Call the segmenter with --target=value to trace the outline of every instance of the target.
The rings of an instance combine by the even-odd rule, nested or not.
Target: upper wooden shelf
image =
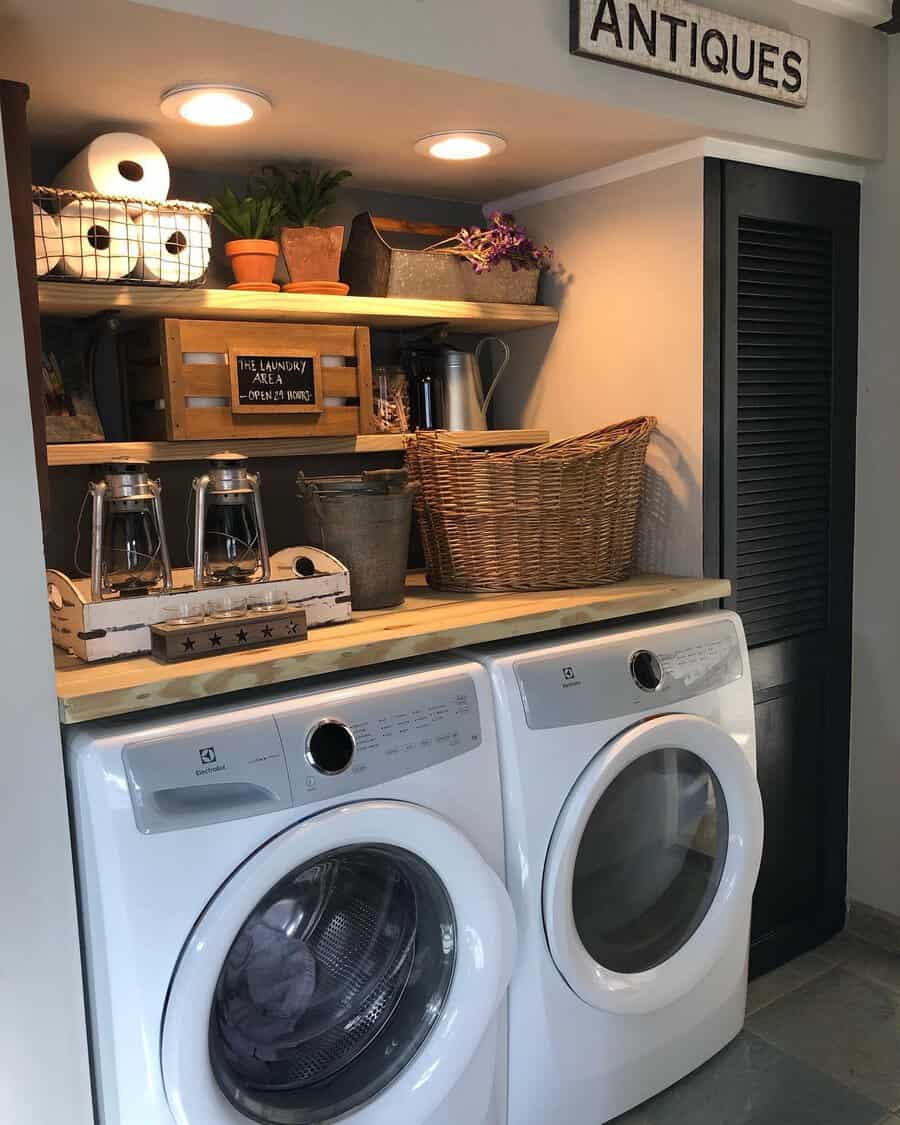
[[[557,323],[559,314],[555,308],[527,305],[361,297],[239,292],[226,289],[185,289],[117,284],[93,284],[81,282],[45,281],[38,283],[40,311],[45,315],[85,318],[113,310],[125,318],[171,317],[175,318],[357,325],[385,328],[414,328],[443,322],[460,332],[504,333]]]
[[[401,451],[404,447],[404,434],[376,434],[348,436],[257,439],[234,439],[113,443],[105,442],[48,445],[48,466],[95,465],[127,458],[136,458],[156,462],[204,460],[226,447],[251,457],[273,457],[379,453]],[[549,432],[540,430],[448,431],[445,436],[460,445],[471,448],[500,449],[537,445],[549,441]]]
[[[727,597],[731,590],[729,581],[643,576],[610,585],[577,590],[473,595],[435,592],[426,586],[422,575],[410,575],[404,604],[392,609],[355,613],[350,622],[311,629],[307,640],[252,651],[231,653],[174,664],[160,664],[148,656],[88,664],[57,651],[57,692],[61,722],[73,723],[135,712],[318,675],[446,651],[460,647],[632,616]]]

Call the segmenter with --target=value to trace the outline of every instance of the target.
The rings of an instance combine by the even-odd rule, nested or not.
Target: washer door
[[[663,1007],[692,990],[730,943],[747,940],[748,913],[761,859],[763,828],[762,806],[755,773],[739,744],[715,724],[695,716],[671,715],[645,721],[614,740],[593,759],[572,790],[555,825],[546,862],[543,887],[544,923],[551,955],[570,987],[589,1005],[617,1013],[644,1013]]]
[[[255,1122],[300,1125],[341,1120],[414,1125],[427,1121],[462,1076],[500,1004],[511,974],[515,945],[515,916],[504,886],[470,842],[453,826],[425,808],[394,802],[363,802],[336,808],[289,828],[250,857],[220,889],[196,924],[175,971],[162,1023],[162,1069],[169,1105],[178,1124]]]

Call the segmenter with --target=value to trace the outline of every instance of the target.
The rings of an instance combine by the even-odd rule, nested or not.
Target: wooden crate
[[[360,326],[318,325],[167,319],[144,322],[124,336],[123,352],[133,437],[139,440],[225,440],[234,438],[319,437],[375,433],[369,328]],[[241,409],[232,399],[232,362],[237,353],[279,356],[303,355],[316,357],[316,380],[322,394],[321,411],[284,412],[286,407]]]

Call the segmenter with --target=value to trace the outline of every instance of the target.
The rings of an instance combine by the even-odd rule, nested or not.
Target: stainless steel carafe
[[[487,429],[487,408],[510,360],[510,349],[504,341],[496,337],[486,337],[481,340],[473,353],[446,346],[439,350],[435,371],[441,399],[441,428],[453,431],[475,431]],[[504,355],[488,390],[484,394],[480,366],[481,350],[491,343],[497,343],[503,351]]]

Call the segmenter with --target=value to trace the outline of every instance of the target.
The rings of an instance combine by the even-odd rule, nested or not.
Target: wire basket
[[[632,566],[647,447],[657,419],[641,417],[577,437],[511,452],[480,452],[464,449],[435,432],[421,431],[407,438],[406,455],[411,478],[419,482],[416,506],[430,585],[438,589],[463,592],[520,591],[585,587],[619,581],[628,576]]]
[[[40,279],[198,288],[206,283],[211,248],[210,205],[174,200],[157,202],[34,185],[32,189],[36,273]]]

